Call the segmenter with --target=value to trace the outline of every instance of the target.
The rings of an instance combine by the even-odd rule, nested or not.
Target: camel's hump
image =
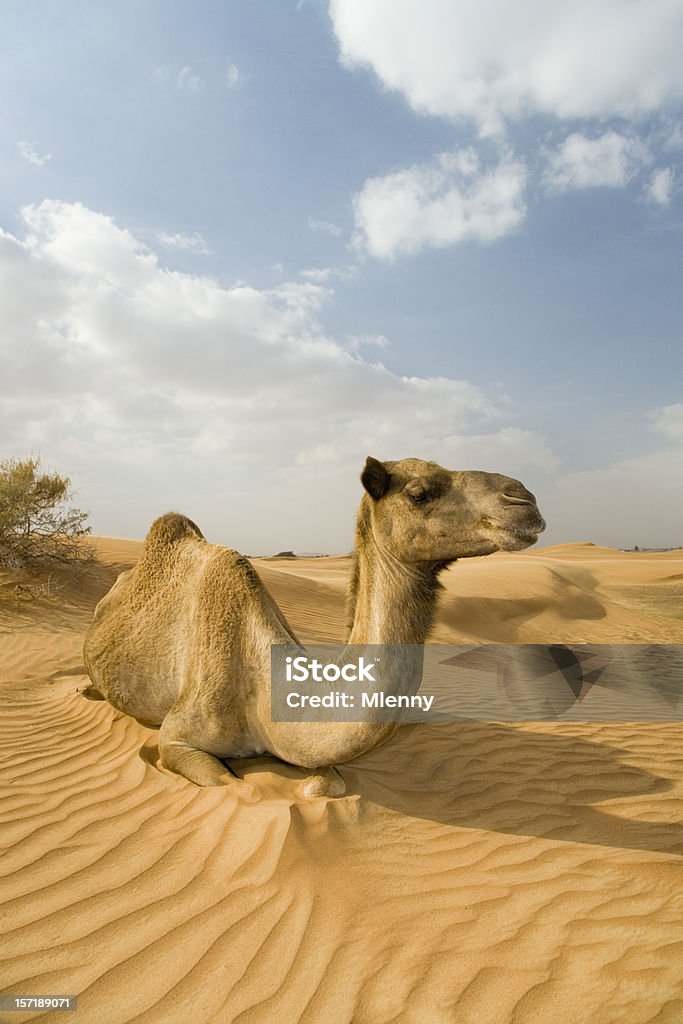
[[[187,537],[193,537],[201,540],[205,539],[197,525],[187,517],[175,512],[169,512],[154,520],[145,539],[145,546],[161,547],[175,543]]]

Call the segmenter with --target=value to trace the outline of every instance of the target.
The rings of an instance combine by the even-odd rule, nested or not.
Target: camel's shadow
[[[596,577],[586,569],[573,566],[563,566],[561,570],[547,567],[545,580],[550,582],[549,592],[537,597],[449,596],[443,599],[436,617],[437,625],[459,631],[465,623],[467,635],[491,643],[515,643],[523,641],[525,628],[535,619],[550,608],[554,617],[576,624],[606,618],[607,612]]]
[[[500,724],[462,723],[406,726],[391,742],[341,768],[349,791],[402,814],[459,827],[613,847],[683,855],[683,822],[644,820],[639,815],[662,815],[650,809],[651,799],[672,790],[674,782],[628,763],[628,751],[560,732],[555,725],[552,732],[530,732]],[[621,801],[612,808],[604,809],[593,805],[607,801]],[[639,725],[639,729],[659,729],[659,725]]]
[[[454,723],[406,726],[389,743],[337,769],[347,782],[347,796],[355,796],[407,816],[470,829],[683,856],[683,822],[644,820],[636,815],[647,814],[652,799],[673,790],[673,781],[627,763],[628,753],[616,747],[558,732],[530,732],[505,725],[486,723]],[[284,780],[301,781],[308,773],[269,756],[227,762],[240,777],[254,780],[258,788],[264,772]],[[139,753],[151,766],[158,763],[158,750],[152,738]],[[629,806],[603,809],[594,804],[618,800]],[[658,724],[638,725],[639,729],[656,729]],[[640,798],[646,798],[637,809],[631,805]]]

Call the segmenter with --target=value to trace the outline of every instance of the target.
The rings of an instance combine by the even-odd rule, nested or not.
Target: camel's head
[[[367,494],[363,499],[376,543],[403,562],[448,561],[458,558],[489,554],[497,550],[516,551],[532,545],[545,527],[534,497],[518,480],[498,474],[475,471],[449,471],[435,463],[413,458],[384,462],[368,457],[360,478]]]

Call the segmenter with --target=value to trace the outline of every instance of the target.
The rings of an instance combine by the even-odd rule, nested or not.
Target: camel
[[[288,645],[301,653],[303,648],[249,561],[234,550],[208,543],[197,526],[185,516],[170,512],[153,521],[137,566],[121,575],[98,605],[84,642],[84,660],[92,683],[85,696],[107,700],[118,710],[159,727],[160,764],[200,786],[237,786],[253,790],[222,762],[267,753],[313,773],[298,787],[301,797],[343,794],[344,782],[335,768],[387,741],[399,727],[395,722],[279,722],[271,720],[271,645]],[[438,575],[456,559],[524,549],[534,543],[545,527],[534,497],[519,481],[499,474],[476,471],[449,471],[435,463],[413,458],[383,462],[368,456],[360,477],[364,489],[357,515],[353,560],[348,592],[348,644],[423,645],[431,627],[440,588]]]

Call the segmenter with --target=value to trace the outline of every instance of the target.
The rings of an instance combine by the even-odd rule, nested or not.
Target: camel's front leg
[[[256,791],[252,785],[236,776],[223,762],[213,755],[180,738],[167,716],[162,725],[159,735],[159,747],[160,759],[163,766],[201,787],[233,786],[243,799],[252,800],[256,798]]]
[[[219,759],[208,753],[181,741],[171,740],[159,745],[160,757],[163,766],[200,786],[218,786],[231,784],[237,777]]]

